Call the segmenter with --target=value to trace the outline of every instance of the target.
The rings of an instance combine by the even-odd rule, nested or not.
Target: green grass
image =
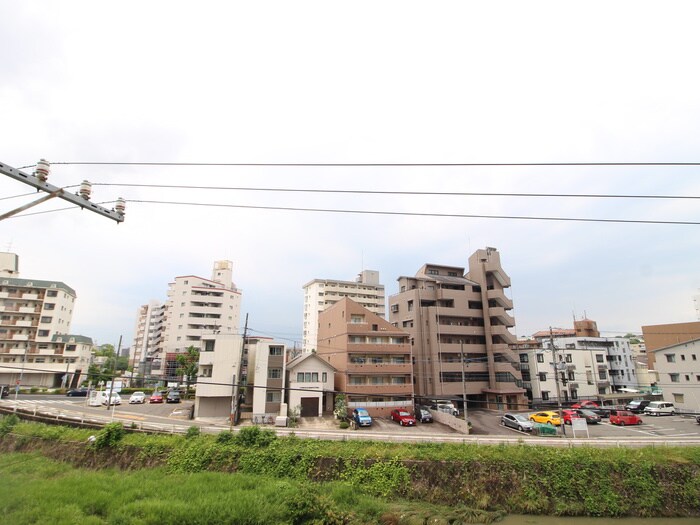
[[[440,517],[453,515],[458,511],[467,516],[472,511],[398,500],[392,502],[360,494],[351,485],[342,483],[315,484],[239,473],[233,474],[206,472],[191,474],[174,474],[162,468],[127,471],[108,469],[96,471],[81,469],[47,459],[37,454],[21,453],[0,454],[0,476],[3,482],[0,492],[0,513],[3,523],[69,525],[83,524],[138,525],[301,524],[306,523],[335,525],[379,523],[384,518],[387,523],[396,523],[400,514]],[[479,523],[489,522],[500,514],[479,514]]]

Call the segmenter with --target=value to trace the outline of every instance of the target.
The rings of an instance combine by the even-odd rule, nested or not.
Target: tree
[[[346,399],[344,394],[340,394],[336,396],[335,403],[335,407],[334,414],[336,418],[343,420],[347,417],[347,408]]]
[[[191,346],[186,349],[185,353],[177,354],[176,361],[178,365],[177,373],[185,376],[186,388],[185,399],[188,396],[190,384],[195,383],[198,371],[198,366],[200,351],[195,346]]]

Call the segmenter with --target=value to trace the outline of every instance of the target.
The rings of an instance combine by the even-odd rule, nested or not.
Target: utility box
[[[286,416],[277,416],[275,419],[275,426],[280,427],[287,427],[288,425],[288,417]]]
[[[534,425],[533,430],[534,435],[546,436],[557,436],[557,429],[554,425],[542,424],[539,423]]]

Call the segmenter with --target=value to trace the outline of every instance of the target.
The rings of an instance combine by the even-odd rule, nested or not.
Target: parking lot
[[[632,426],[622,426],[611,425],[607,419],[602,419],[602,423],[587,425],[588,437],[604,439],[638,439],[646,437],[653,438],[679,438],[700,439],[700,427],[694,417],[672,416],[648,416],[641,414],[643,424]],[[473,423],[474,435],[503,435],[528,437],[530,433],[523,433],[513,429],[505,427],[500,424],[502,413],[483,411],[471,411],[469,416]],[[565,425],[566,437],[573,437],[573,428],[569,425]],[[575,437],[586,437],[586,433],[577,431]],[[527,416],[532,412],[518,412]],[[559,434],[563,433],[559,429]]]

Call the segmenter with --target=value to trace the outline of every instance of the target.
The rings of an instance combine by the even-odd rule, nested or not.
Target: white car
[[[119,394],[115,392],[113,392],[110,399],[110,395],[105,395],[102,401],[102,404],[107,406],[112,405],[120,405],[121,403],[121,398]],[[109,402],[108,400],[109,397]]]
[[[144,404],[146,401],[146,396],[144,392],[138,391],[133,393],[132,393],[129,399],[129,404]]]
[[[674,415],[676,411],[674,404],[669,402],[653,401],[648,404],[644,409],[645,414],[653,415],[657,416],[666,414],[670,415]]]

